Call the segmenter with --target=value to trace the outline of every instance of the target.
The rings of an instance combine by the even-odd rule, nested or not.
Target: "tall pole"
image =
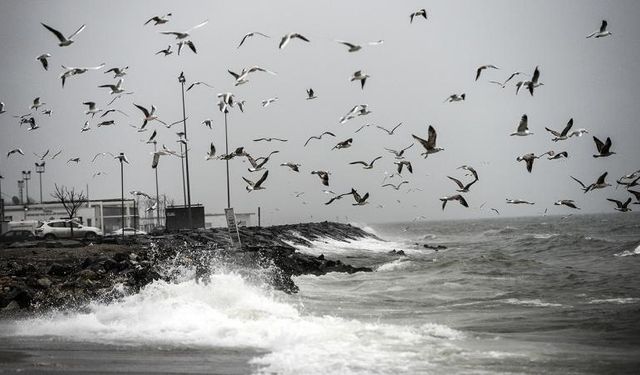
[[[28,182],[31,178],[31,171],[22,171],[23,181],[24,179],[25,184],[26,196],[26,200],[25,204],[27,207],[29,203],[28,186]]]
[[[187,144],[185,147],[185,154],[184,152],[186,168],[187,199],[189,222],[190,228],[193,228],[191,209],[190,181],[189,167],[188,150]],[[185,85],[186,79],[182,71],[179,77],[179,81],[181,84],[182,99],[183,117],[183,128],[184,136],[185,140],[188,140],[186,125],[186,118],[185,95],[185,91],[184,87]]]
[[[45,171],[45,163],[44,161],[41,163],[35,163],[35,169],[39,176],[40,198],[40,202],[41,206],[43,204],[42,187],[42,175]]]
[[[183,190],[184,202],[184,206],[187,207],[187,197],[186,193],[185,176],[185,168],[184,163],[185,161],[184,156],[183,145],[180,141],[180,149],[181,155],[180,153],[181,162],[182,174]]]
[[[156,226],[160,226],[160,214],[159,205],[160,207],[159,201],[158,174],[158,170],[156,166],[155,171],[155,177],[156,197]],[[154,148],[154,154],[156,151],[157,145],[157,141],[153,140]]]
[[[124,159],[120,158],[121,170],[121,214],[122,234],[122,240],[124,240],[124,226],[125,228],[124,219],[124,194],[123,173],[123,160]]]
[[[227,208],[231,208],[230,197],[230,191],[229,170],[229,158],[226,158],[226,173],[227,195]],[[227,123],[227,113],[226,109],[224,113],[225,127],[225,152],[227,156],[229,153],[228,144]]]
[[[20,203],[21,205],[24,204],[24,195],[23,197],[24,182],[23,180],[19,180],[18,182],[18,186],[20,199]]]
[[[1,174],[0,177],[0,223],[5,221],[4,208],[4,200],[2,197],[2,181],[4,178]]]

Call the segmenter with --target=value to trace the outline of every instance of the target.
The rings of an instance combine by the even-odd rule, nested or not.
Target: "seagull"
[[[365,81],[366,83],[367,78],[371,78],[370,77],[369,75],[364,73],[360,70],[359,70],[355,72],[354,72],[350,78],[350,82],[351,81],[359,80],[361,84],[361,88],[364,89]]]
[[[630,193],[636,198],[636,202],[632,203],[635,204],[640,204],[640,192],[632,190],[626,190]]]
[[[29,108],[31,109],[38,110],[38,108],[46,104],[47,103],[41,103],[40,101],[40,97],[36,97],[33,101],[32,105]]]
[[[67,161],[67,165],[70,161],[71,162],[79,163],[80,159],[79,157],[73,157],[75,158],[71,158]]]
[[[282,37],[281,41],[279,45],[279,49],[284,49],[291,39],[297,38],[304,41],[309,42],[310,42],[307,38],[302,35],[298,33],[289,33]]]
[[[105,66],[104,62],[101,65],[93,67],[67,67],[63,65],[62,64],[62,68],[66,70],[60,75],[62,86],[63,88],[64,86],[67,78],[71,77],[72,76],[86,73],[89,70],[98,70]]]
[[[523,114],[520,121],[516,132],[510,134],[510,136],[527,136],[535,134],[531,132],[530,132],[528,128],[528,116],[525,114]]]
[[[556,137],[551,140],[555,142],[556,142],[560,140],[564,140],[568,139],[568,135],[567,135],[570,129],[572,128],[573,124],[573,118],[571,118],[568,122],[564,129],[563,128],[562,132],[558,132],[547,127],[545,127],[545,129]]]
[[[538,81],[540,76],[540,71],[538,66],[536,66],[531,80],[524,83],[524,84],[528,89],[532,97],[534,93],[534,88],[540,86],[541,82],[539,85]]]
[[[536,203],[524,200],[518,199],[506,199],[506,203],[509,204],[524,204],[533,205]]]
[[[563,205],[574,209],[578,209],[579,210],[580,208],[576,206],[574,201],[572,200],[559,200],[555,202],[554,205],[559,205],[557,206]]]
[[[41,23],[41,25],[54,34],[60,42],[58,46],[63,47],[68,46],[74,43],[73,38],[82,31],[84,30],[85,26],[86,25],[82,25],[79,29],[69,36],[65,37],[62,33],[55,29],[43,23]]]
[[[412,144],[398,151],[392,149],[386,148],[384,148],[384,149],[393,154],[394,154],[396,159],[404,159],[404,157],[403,155],[405,151],[412,147],[413,147],[414,144]]]
[[[347,148],[351,147],[353,139],[352,138],[348,138],[347,140],[337,143],[332,149],[340,149]]]
[[[178,47],[178,51],[177,54],[180,55],[181,50],[184,45],[187,45],[192,51],[192,52],[197,54],[197,52],[195,44],[190,40],[182,40],[177,43]]]
[[[348,47],[348,52],[354,52],[359,51],[362,47],[362,46],[352,43],[346,41],[336,40],[336,42],[337,42],[344,45]]]
[[[158,151],[150,153],[153,155],[152,168],[155,169],[157,168],[159,161],[161,156],[171,155],[175,156],[179,156],[177,152],[169,149],[163,144],[161,149]]]
[[[324,203],[326,205],[328,205],[334,202],[335,201],[340,199],[345,196],[352,195],[354,194],[351,192],[346,193],[338,195],[333,192],[329,192],[334,195],[330,200]],[[324,190],[322,191],[324,192],[328,192],[330,191]]]
[[[469,191],[469,189],[472,185],[478,181],[479,180],[475,179],[471,182],[466,185],[465,185],[459,180],[450,176],[446,176],[453,181],[458,185],[459,189],[457,190],[456,191],[465,193]]]
[[[92,178],[95,178],[96,176],[107,175],[107,173],[103,171],[100,171],[93,173]]]
[[[410,14],[410,23],[412,23],[415,16],[416,17],[423,17],[424,19],[428,19],[427,16],[428,18],[426,10],[424,8]]]
[[[358,133],[359,132],[366,127],[368,127],[372,125],[370,124],[365,124],[363,125],[354,132],[354,133]]]
[[[442,210],[444,210],[447,203],[449,201],[457,200],[461,205],[468,208],[469,207],[467,202],[462,195],[459,194],[451,196],[447,196],[440,198],[440,201],[442,201]]]
[[[184,39],[188,38],[190,35],[189,33],[207,24],[209,20],[206,20],[199,24],[198,24],[187,30],[182,32],[174,31],[162,31],[159,33],[166,35],[173,35],[175,36],[177,40]]]
[[[602,22],[599,30],[595,31],[587,36],[585,37],[588,38],[593,38],[591,37],[599,38],[609,36],[613,34],[609,31],[607,31],[608,22],[606,20],[602,20]]]
[[[585,193],[592,191],[596,189],[601,189],[611,185],[605,182],[606,177],[608,173],[609,172],[604,172],[596,181],[588,186],[587,186],[575,177],[571,176],[570,177],[581,185]]]
[[[318,136],[312,136],[305,142],[304,147],[306,147],[306,146],[312,139],[316,139],[320,140],[325,135],[329,135],[333,137],[335,137],[335,134],[331,132],[326,131],[324,132]]]
[[[524,161],[526,162],[526,167],[528,172],[531,173],[532,171],[533,164],[535,159],[537,159],[545,155],[549,155],[553,157],[554,153],[553,151],[549,151],[537,156],[533,153],[529,153],[522,156],[518,156],[516,159],[517,162]]]
[[[30,117],[28,121],[29,126],[28,131],[32,131],[38,129],[39,129],[39,125],[37,125],[34,117]]]
[[[284,166],[289,167],[292,171],[297,172],[299,172],[299,168],[301,165],[302,164],[297,164],[289,162],[285,163],[281,163],[280,166]]]
[[[471,172],[475,179],[478,180],[479,178],[477,172],[473,167],[467,165],[463,165],[457,168],[458,169],[463,169],[468,171]]]
[[[169,46],[165,49],[159,51],[154,54],[157,55],[163,53],[165,57],[173,53],[172,49],[171,51],[172,46],[171,45],[167,45]]]
[[[403,169],[404,166],[406,166],[406,168],[412,175],[413,171],[411,162],[404,160],[403,160],[399,162],[395,162],[393,163],[397,165],[397,169],[398,175],[401,175],[401,173]]]
[[[389,135],[393,135],[395,130],[403,124],[401,121],[400,123],[395,126],[395,127],[390,130],[387,129],[383,127],[375,125],[377,126],[375,127],[384,131]]]
[[[614,209],[621,212],[626,212],[631,211],[631,209],[627,207],[632,200],[632,198],[630,197],[624,202],[626,203],[623,203],[620,201],[614,199],[608,198],[606,199],[611,202],[616,203],[617,207]]]
[[[325,171],[311,171],[311,174],[316,174],[320,178],[323,185],[328,186],[329,186],[329,173]]]
[[[110,113],[117,112],[122,114],[126,116],[127,117],[129,117],[126,113],[118,109],[112,108],[108,108],[110,109],[103,110],[103,114],[99,117],[102,118],[110,114]]]
[[[268,137],[264,137],[262,138],[255,139],[253,140],[254,142],[265,141],[269,142],[274,141],[286,142],[289,140],[285,139]]]
[[[310,88],[306,90],[307,94],[307,98],[305,99],[309,100],[316,99],[317,97],[316,95],[315,97],[314,90],[311,88]]]
[[[41,161],[45,159],[45,157],[49,154],[50,150],[48,149],[43,153],[45,154],[39,155],[35,153],[32,153],[38,158],[40,159],[38,160],[42,160]]]
[[[211,141],[209,151],[207,152],[205,160],[210,160],[215,159],[216,149],[213,143]]]
[[[41,112],[41,113],[45,115],[48,115],[50,117],[52,113],[52,110],[50,109],[46,109]]]
[[[213,89],[214,87],[210,85],[205,82],[201,81],[196,81],[189,85],[189,86],[186,90],[187,92],[193,88],[194,86],[203,85],[207,86],[208,87]]]
[[[163,121],[158,118],[159,117],[155,115],[156,108],[153,104],[151,107],[151,111],[148,110],[140,105],[133,103],[135,107],[139,109],[144,115],[143,123],[141,127],[142,130],[145,126],[146,126],[148,122],[155,120],[165,125],[166,126],[167,124]]]
[[[91,161],[93,164],[98,157],[103,156],[109,155],[113,157],[117,157],[115,155],[109,152],[100,152],[95,155]]]
[[[519,91],[522,86],[528,87],[531,82],[529,81],[520,81],[516,83],[516,95],[518,95]],[[533,84],[533,87],[536,88],[545,84],[543,83],[537,83]]]
[[[396,190],[400,190],[398,189],[404,184],[409,182],[405,180],[402,181],[396,185],[394,185],[390,183],[385,184],[380,187],[387,187],[387,186],[391,187]]]
[[[147,144],[151,144],[155,142],[154,140],[157,135],[157,130],[154,130],[152,134],[149,138],[145,143]]]
[[[640,182],[640,176],[628,182],[623,181],[624,178],[632,179],[634,177],[630,177],[624,176],[620,179],[616,181],[618,185],[624,185],[628,189],[635,186],[640,185],[638,182],[639,180]]]
[[[475,80],[477,81],[479,78],[483,70],[486,69],[490,68],[493,69],[499,69],[497,66],[490,64],[486,65],[483,65],[477,68],[476,76]]]
[[[464,93],[460,94],[453,94],[446,98],[444,102],[453,102],[464,101],[466,97],[466,94]]]
[[[115,85],[111,84],[106,84],[98,86],[100,88],[108,88],[111,90],[110,93],[111,95],[123,93],[125,91],[123,87],[122,86],[124,79],[122,78],[121,77]]]
[[[156,210],[158,205],[158,201],[155,201],[152,206],[149,207],[145,209],[145,212],[150,212]]]
[[[47,53],[45,53],[36,57],[36,60],[40,62],[45,70],[48,70],[48,61],[47,59],[51,57],[51,54]]]
[[[612,155],[616,153],[611,151],[610,150],[612,143],[610,137],[607,137],[606,141],[604,143],[594,136],[593,139],[596,145],[598,153],[593,155],[594,158],[603,157],[607,157]]]
[[[503,83],[503,85],[507,85],[505,84],[507,83],[516,76],[524,73],[520,72],[521,71],[515,71],[517,72],[513,72]]]
[[[261,102],[263,107],[266,107],[272,103],[276,102],[278,99],[278,97],[274,97],[265,100],[261,100],[263,101]]]
[[[363,169],[372,169],[374,164],[377,160],[382,158],[382,156],[379,156],[375,158],[369,163],[367,163],[363,161],[356,161],[348,163],[351,165],[360,164],[364,165],[363,166]]]
[[[557,153],[549,154],[550,156],[546,159],[550,160],[554,160],[568,157],[568,153],[567,151],[563,151]]]
[[[366,104],[358,104],[360,105],[355,105],[347,114],[340,118],[339,122],[342,124],[358,116],[362,116],[367,115],[371,113],[372,112],[368,110],[368,105]]]
[[[128,164],[129,164],[129,162],[126,156],[122,151],[119,155],[114,156],[114,160],[115,159],[121,162],[121,163],[124,162]]]
[[[426,152],[421,153],[422,156],[423,154],[425,159],[430,154],[436,153],[445,149],[435,146],[436,142],[437,134],[435,129],[430,125],[428,129],[428,139],[426,140],[412,134],[412,137],[416,140],[425,148]]]
[[[250,164],[251,164],[252,168],[248,168],[249,173],[250,172],[256,172],[264,169],[264,165],[269,161],[269,157],[267,157],[263,158],[261,162],[259,162],[250,155],[248,154],[247,153],[246,157]]]
[[[364,196],[360,196],[354,188],[352,188],[351,195],[352,193],[354,200],[357,202],[351,205],[356,206],[361,206],[369,203],[365,201],[369,198],[369,193],[367,192]]]
[[[257,182],[253,182],[244,177],[242,177],[243,179],[248,185],[245,187],[248,192],[250,192],[254,190],[260,190],[265,189],[265,188],[261,186],[267,178],[268,174],[269,171],[267,169]]]
[[[202,124],[206,126],[210,129],[212,129],[212,120],[210,119],[206,119],[201,122],[201,124]]]
[[[51,160],[53,160],[62,153],[63,150],[60,150],[51,157]]]
[[[115,120],[106,120],[101,122],[96,125],[98,127],[104,126],[108,126],[115,125]]]
[[[577,130],[576,130],[570,133],[568,136],[569,137],[575,136],[580,137],[585,134],[587,134],[589,133],[586,129],[582,128]]]
[[[496,212],[496,214],[500,215],[500,212],[495,208],[491,208],[492,211]]]
[[[104,72],[104,74],[111,73],[111,72],[114,73],[114,79],[122,77],[127,74],[126,71],[126,70],[130,67],[126,66],[121,68],[119,67],[115,67],[108,70]]]
[[[19,154],[23,156],[25,155],[23,151],[19,148],[17,148],[10,150],[7,154],[7,158],[12,155],[15,154]]]
[[[169,21],[168,17],[172,16],[172,13],[167,13],[166,15],[160,16],[155,16],[146,21],[144,24],[145,25],[153,21],[155,26],[167,23]]]
[[[237,47],[238,50],[243,44],[247,38],[252,37],[256,35],[259,35],[266,38],[270,38],[271,37],[263,33],[259,32],[255,31],[257,32],[250,32],[244,35],[242,39]]]
[[[3,108],[5,108],[5,104],[4,102],[0,102],[0,114],[4,113],[7,111]]]

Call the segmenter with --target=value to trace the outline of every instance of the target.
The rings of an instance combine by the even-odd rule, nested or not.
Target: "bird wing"
[[[254,186],[255,185],[254,182],[251,181],[244,177],[241,178],[245,181],[245,182],[251,186]]]
[[[523,132],[527,130],[528,128],[528,116],[525,114],[523,114],[519,123],[517,130],[519,132]]]
[[[269,170],[266,170],[259,180],[255,183],[255,187],[259,187],[266,179],[268,175]]]
[[[479,78],[483,69],[486,69],[484,68],[486,67],[482,66],[477,69],[476,76],[475,80],[477,81]]]
[[[464,186],[461,181],[457,179],[450,176],[446,176],[453,181],[458,185],[461,190],[462,188],[463,190]]]
[[[249,33],[245,34],[237,47],[238,48],[240,48],[247,38],[253,35],[253,33]]]
[[[296,33],[291,36],[293,38],[298,38],[307,42],[310,42],[309,39],[308,39],[302,35],[297,33]]]
[[[596,183],[599,184],[603,184],[605,181],[606,177],[608,173],[609,172],[605,172],[597,179]]]
[[[377,160],[382,158],[382,156],[379,156],[375,158],[370,162],[370,166],[374,166],[373,165]]]
[[[600,32],[602,32],[606,31],[606,30],[608,23],[606,20],[602,20],[601,26],[600,28]]]
[[[141,106],[134,103],[134,106],[138,108],[138,109],[142,111],[145,116],[145,117],[149,117],[149,112],[146,108]]]
[[[557,137],[560,137],[561,135],[561,134],[554,130],[550,129],[546,127],[545,126],[545,130],[546,130],[552,134]]]
[[[335,137],[335,134],[331,132],[325,131],[327,132],[323,132],[320,136],[321,137],[324,135],[329,135]]]
[[[86,25],[83,24],[80,28],[68,37],[69,41],[70,40],[82,31],[83,31],[86,26]]]
[[[353,162],[348,163],[351,165],[360,164],[361,164],[365,166],[366,166],[370,165],[363,161],[355,161]]]
[[[608,201],[616,203],[616,205],[619,207],[617,208],[622,208],[623,206],[622,202],[614,199],[608,198],[607,199]],[[629,199],[631,199],[630,197]]]
[[[531,91],[535,83],[537,83],[540,75],[539,67],[536,67],[533,74],[531,82],[533,83],[530,86]]]
[[[428,141],[417,136],[413,134],[412,133],[412,137],[416,140],[426,149],[428,149]]]
[[[430,124],[428,131],[427,149],[432,149],[435,147],[437,135],[436,131]]]
[[[634,195],[637,201],[640,201],[640,192],[632,190],[626,190],[630,193]]]
[[[463,196],[461,195],[457,195],[456,198],[460,203],[462,205],[468,208],[469,206],[467,202]]]
[[[401,122],[395,126],[396,127],[392,128],[391,133],[392,135],[394,131],[404,123]]]
[[[610,137],[607,137],[606,141],[605,142],[603,150],[602,148],[603,153],[608,153],[612,144]]]
[[[586,189],[588,187],[585,184],[576,178],[572,176],[570,176],[572,179],[579,183],[582,187]]]
[[[384,131],[388,134],[391,135],[392,133],[392,131],[390,131],[383,127],[378,125],[376,125],[376,128],[380,129]]]
[[[593,136],[593,139],[596,145],[597,149],[599,153],[603,153],[602,152],[604,146],[604,143],[597,138],[598,137]]]
[[[351,48],[355,48],[357,46],[352,43],[346,41],[336,40],[336,42],[340,43],[347,46]]]
[[[533,164],[535,159],[533,158],[528,158],[530,159],[525,159],[526,163],[526,167],[528,172],[531,173],[532,171]]]
[[[280,43],[279,44],[279,49],[283,49],[288,43],[290,41],[290,37],[287,33],[287,35],[283,36]]]
[[[67,40],[59,31],[43,23],[41,23],[45,28],[51,32],[57,37],[60,42],[63,42]]]
[[[572,127],[573,125],[573,118],[571,118],[568,122],[567,124],[561,133],[561,136],[566,136]]]

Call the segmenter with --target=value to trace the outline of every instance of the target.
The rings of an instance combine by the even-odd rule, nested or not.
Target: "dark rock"
[[[63,277],[61,276],[66,276],[70,274],[73,270],[73,267],[69,265],[65,265],[57,263],[53,263],[50,267],[47,273],[49,275]]]

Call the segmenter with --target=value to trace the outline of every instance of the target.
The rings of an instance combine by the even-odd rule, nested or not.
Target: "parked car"
[[[0,244],[4,245],[8,245],[15,242],[31,241],[37,239],[32,231],[28,230],[16,229],[12,229],[0,235]]]
[[[94,240],[98,237],[103,235],[103,232],[99,228],[81,225],[77,221],[65,219],[60,220],[54,220],[43,222],[35,231],[37,236],[46,239],[68,238],[72,238],[72,226],[73,228],[73,238],[78,238],[90,240]]]
[[[146,235],[147,233],[141,230],[137,230],[133,228],[127,227],[126,228],[122,228],[109,233],[109,235],[114,236],[122,236],[124,231],[124,236],[142,235]]]

